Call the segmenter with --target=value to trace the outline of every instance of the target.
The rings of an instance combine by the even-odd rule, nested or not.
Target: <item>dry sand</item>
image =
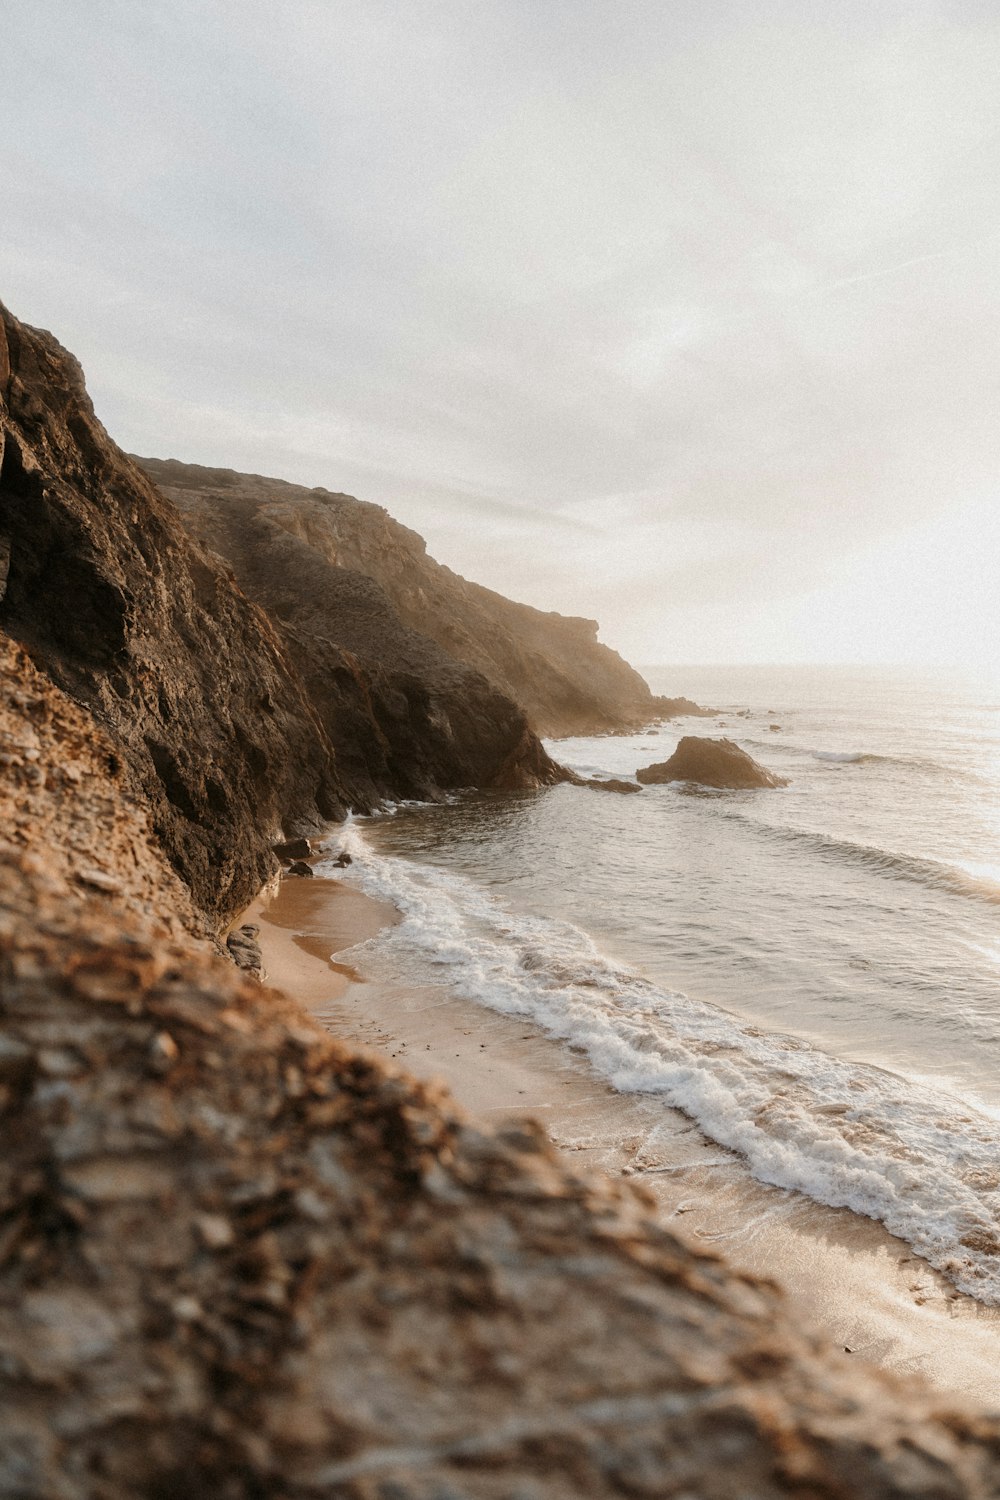
[[[657,1100],[618,1094],[594,1075],[584,1058],[525,1024],[435,988],[366,982],[361,968],[332,958],[399,919],[394,909],[332,879],[283,879],[276,895],[259,900],[249,915],[258,923],[268,980],[296,997],[339,1037],[386,1054],[418,1076],[443,1080],[467,1111],[493,1119],[520,1112],[537,1117],[572,1163],[634,1176],[655,1194],[671,1227],[703,1247],[720,1249],[732,1263],[780,1282],[799,1321],[827,1342],[901,1374],[917,1373],[946,1393],[1000,1410],[1000,1314],[963,1295],[881,1225],[845,1211],[823,1208],[796,1194],[754,1182],[733,1154],[710,1143],[685,1117]]]

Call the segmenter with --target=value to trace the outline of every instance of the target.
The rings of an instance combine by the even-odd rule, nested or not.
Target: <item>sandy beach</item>
[[[902,1375],[918,1374],[946,1394],[1000,1409],[1000,1314],[964,1295],[878,1223],[754,1181],[731,1153],[706,1140],[684,1116],[656,1100],[618,1093],[594,1075],[583,1058],[523,1022],[494,1013],[436,987],[368,982],[364,973],[364,950],[352,951],[399,918],[395,910],[332,878],[286,879],[245,914],[259,925],[267,981],[294,996],[337,1036],[376,1050],[418,1076],[443,1080],[464,1109],[488,1119],[523,1113],[539,1119],[574,1164],[634,1177],[655,1195],[670,1226],[703,1248],[717,1249],[738,1266],[782,1285],[798,1321],[823,1341]]]

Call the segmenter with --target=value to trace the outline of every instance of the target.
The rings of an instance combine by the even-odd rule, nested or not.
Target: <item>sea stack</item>
[[[674,753],[667,761],[640,768],[636,773],[638,781],[644,784],[661,784],[677,781],[689,781],[705,786],[723,789],[775,788],[787,785],[787,779],[770,772],[732,741],[726,738],[715,739],[697,736],[685,736],[680,741]]]

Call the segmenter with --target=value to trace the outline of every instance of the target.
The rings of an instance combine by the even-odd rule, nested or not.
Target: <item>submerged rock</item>
[[[627,794],[640,792],[642,788],[637,783],[611,778],[607,779],[591,778],[583,780],[581,784],[592,789]]]
[[[645,784],[661,784],[677,781],[692,781],[705,786],[728,789],[772,788],[788,785],[787,779],[768,771],[731,740],[724,738],[718,739],[696,736],[685,736],[680,741],[674,753],[667,761],[639,769],[636,774],[639,781]]]

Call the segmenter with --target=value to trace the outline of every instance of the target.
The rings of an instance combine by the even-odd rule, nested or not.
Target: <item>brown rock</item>
[[[667,761],[639,769],[636,774],[639,781],[645,784],[661,784],[677,781],[691,781],[708,787],[737,789],[772,788],[787,785],[787,780],[767,770],[728,738],[714,739],[696,736],[685,736],[680,741],[674,753]]]
[[[700,706],[692,700],[682,696],[677,698],[659,697],[654,700],[657,711],[665,718],[686,717],[709,717],[716,716],[719,711],[713,708]]]
[[[278,843],[272,845],[272,850],[283,863],[298,859],[304,859],[310,856],[312,852],[312,846],[309,839],[302,837]]]
[[[295,861],[290,864],[287,874],[291,876],[306,877],[312,877],[314,872],[311,866],[303,861]]]
[[[258,940],[260,928],[254,924],[245,924],[227,935],[226,946],[231,958],[240,969],[259,975],[262,971],[263,963],[261,951]]]
[[[448,610],[452,637],[462,632],[461,594],[448,589],[422,612],[401,607],[420,593],[418,555],[443,579],[455,577],[425,557],[422,542],[376,507],[345,497],[318,498],[315,492],[269,480],[170,462],[141,461],[163,487],[194,536],[229,562],[243,591],[266,612],[305,686],[334,750],[347,801],[355,810],[368,811],[385,798],[436,799],[444,790],[471,786],[522,789],[559,782],[565,775],[545,753],[522,708],[472,663],[446,649],[432,625]]]
[[[8,562],[0,595],[0,627],[25,645],[54,682],[89,707],[110,730],[129,778],[151,809],[159,837],[198,905],[221,927],[249,903],[271,871],[270,834],[275,827],[323,825],[389,797],[436,797],[445,789],[468,786],[535,787],[565,779],[529,727],[523,711],[482,675],[406,624],[382,586],[274,519],[268,512],[236,503],[224,483],[200,529],[155,488],[147,473],[117,449],[94,415],[78,364],[49,334],[21,324],[0,307],[10,373],[0,392],[4,450],[0,483],[0,535]],[[236,569],[238,586],[217,551]]]
[[[144,472],[117,448],[94,415],[79,364],[50,334],[21,324],[0,306],[10,373],[0,388],[0,423],[5,439],[0,484],[0,533],[9,545],[9,567],[0,607],[0,629],[23,644],[53,682],[97,715],[114,740],[113,755],[126,769],[130,787],[149,807],[158,838],[202,909],[221,925],[249,903],[272,869],[268,834],[295,816],[322,823],[342,816],[346,800],[327,737],[275,632],[217,559],[195,542]]]

